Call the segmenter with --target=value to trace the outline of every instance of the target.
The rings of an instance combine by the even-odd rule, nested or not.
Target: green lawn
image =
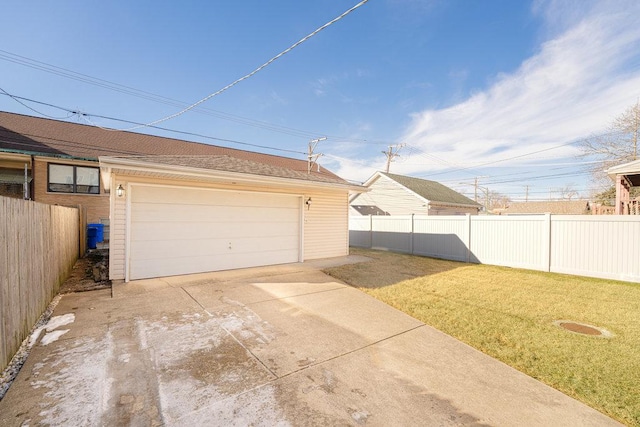
[[[325,272],[426,323],[484,352],[628,425],[640,426],[640,284],[588,278],[485,265],[468,264],[386,252],[352,249],[352,253],[372,257],[374,261],[328,269]],[[554,325],[554,320],[571,320],[604,328],[615,335],[609,339],[580,335],[566,331]]]

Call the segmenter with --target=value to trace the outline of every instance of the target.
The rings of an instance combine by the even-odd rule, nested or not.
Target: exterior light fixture
[[[312,199],[309,197],[305,202],[305,203],[307,206],[308,211],[312,203]]]
[[[122,185],[123,184],[119,184],[117,188],[116,189],[116,193],[117,197],[123,197],[125,193],[125,191]]]

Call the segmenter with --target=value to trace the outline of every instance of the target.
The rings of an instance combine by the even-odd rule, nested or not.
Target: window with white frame
[[[52,192],[90,194],[99,194],[99,168],[80,166],[57,164],[48,163],[48,184],[47,191]]]

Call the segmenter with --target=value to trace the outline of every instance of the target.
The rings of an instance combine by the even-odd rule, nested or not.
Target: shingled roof
[[[262,170],[262,172],[287,170],[290,175],[300,176],[305,175],[304,179],[325,182],[347,182],[321,166],[319,172],[316,167],[309,175],[307,171],[307,161],[285,157],[242,150],[177,139],[124,131],[111,131],[92,126],[5,112],[0,112],[0,151],[14,152],[55,157],[64,157],[97,161],[99,156],[166,156],[165,161],[171,156],[193,156],[188,160],[195,161],[196,156],[211,156],[222,158],[243,160],[244,169],[251,162],[255,170]]]
[[[508,207],[502,211],[502,214],[537,214],[548,213],[566,215],[580,215],[589,213],[589,200],[563,200],[561,201],[547,201],[525,202],[518,202],[510,203]]]
[[[455,191],[444,185],[437,182],[423,179],[388,173],[381,172],[379,173],[393,180],[422,197],[432,202],[436,202],[446,204],[481,206],[480,204]]]
[[[338,184],[349,184],[335,175],[321,174],[309,174],[306,169],[303,171],[294,170],[265,163],[258,162],[225,155],[152,155],[150,156],[131,156],[101,157],[101,161],[106,158],[110,162],[121,160],[129,160],[154,165],[176,166],[195,169],[221,171],[300,180]]]

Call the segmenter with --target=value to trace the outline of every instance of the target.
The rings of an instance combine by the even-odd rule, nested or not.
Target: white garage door
[[[131,193],[131,208],[129,266],[129,280],[137,279],[297,262],[300,254],[300,198],[297,196],[184,188],[133,186]]]

